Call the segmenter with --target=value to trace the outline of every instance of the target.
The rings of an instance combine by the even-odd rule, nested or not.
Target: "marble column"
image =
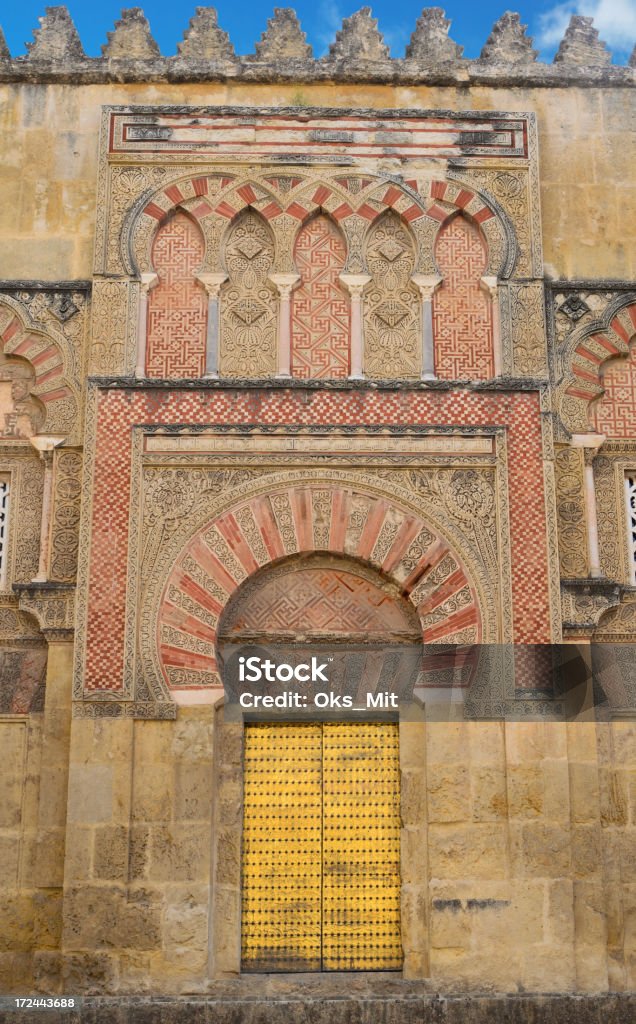
[[[40,542],[38,571],[32,582],[39,583],[48,582],[52,506],[53,500],[53,457],[54,449],[64,441],[63,437],[37,435],[30,438],[31,443],[38,452],[44,463],[44,474]]]
[[[584,490],[589,566],[589,574],[591,578],[599,578],[603,576],[601,564],[598,534],[598,522],[593,463],[599,449],[605,440],[605,435],[590,433],[588,434],[572,434],[572,446],[584,449]]]
[[[421,299],[421,380],[435,379],[434,343],[432,302],[433,296],[443,279],[438,275],[418,274],[412,275],[411,280],[419,290]]]
[[[206,291],[208,298],[208,309],[204,377],[215,378],[219,376],[220,334],[220,289],[222,285],[228,278],[227,272],[205,272],[196,275],[196,279],[202,284]]]
[[[364,357],[362,299],[364,289],[371,280],[370,274],[353,274],[343,273],[339,275],[339,280],[351,295],[350,362],[350,379],[364,379]]]
[[[494,377],[500,377],[502,373],[502,357],[501,328],[498,289],[498,281],[496,276],[482,276],[480,280],[480,288],[490,297],[492,306],[492,327],[493,349]]]
[[[276,273],[269,275],[268,279],[277,289],[279,296],[278,341],[277,371],[276,376],[280,378],[291,378],[291,292],[300,283],[300,275],[296,273]]]
[[[136,378],[144,378],[146,374],[147,330],[148,299],[149,293],[159,282],[158,274],[152,272],[140,274],[140,286],[138,310],[137,339],[137,358],[135,372]]]

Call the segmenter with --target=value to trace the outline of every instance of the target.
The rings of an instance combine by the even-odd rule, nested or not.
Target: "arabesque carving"
[[[224,246],[224,256],[229,282],[221,289],[221,328],[220,371],[223,376],[251,377],[273,375],[276,370],[276,352],[277,328],[276,301],[273,291],[267,284],[267,278],[274,264],[274,246],[270,231],[265,221],[255,211],[249,210],[239,217],[231,227]]]
[[[364,294],[364,369],[369,377],[398,378],[419,377],[421,369],[421,338],[420,303],[417,291],[410,280],[415,266],[415,254],[412,240],[407,230],[394,213],[387,213],[375,222],[368,236],[366,246],[366,263],[372,279]]]
[[[562,577],[587,577],[588,563],[586,519],[583,477],[583,450],[579,448],[565,447],[556,452],[555,465],[559,543],[560,570]]]
[[[82,459],[80,452],[62,449],[55,452],[54,461],[54,483],[50,563],[50,577],[52,581],[69,582],[75,579],[77,567],[81,502],[81,481]]]

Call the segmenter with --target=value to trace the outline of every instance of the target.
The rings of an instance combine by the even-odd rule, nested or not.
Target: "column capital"
[[[65,437],[52,435],[35,435],[29,438],[31,444],[38,452],[40,456],[45,462],[51,459],[54,449],[65,441]]]
[[[140,281],[142,292],[147,295],[159,282],[159,276],[154,272],[143,272],[140,276]]]
[[[410,279],[418,289],[423,301],[431,301],[433,295],[444,279],[439,275],[430,275],[417,273],[412,275]]]
[[[276,273],[268,275],[268,279],[276,288],[281,298],[289,298],[292,290],[299,284],[301,279],[299,274],[295,273]]]
[[[228,278],[228,274],[224,272],[203,272],[194,276],[196,280],[202,284],[205,289],[208,296],[212,298],[218,298],[220,287]]]
[[[486,275],[480,278],[479,285],[482,291],[491,297],[494,301],[497,295],[498,287],[498,280],[496,276]]]
[[[339,280],[349,292],[352,298],[360,298],[364,289],[372,279],[370,275],[364,274],[358,274],[340,273]]]
[[[591,449],[595,451],[599,449],[606,439],[605,435],[593,432],[582,434],[572,434],[571,439],[571,447],[577,448]]]

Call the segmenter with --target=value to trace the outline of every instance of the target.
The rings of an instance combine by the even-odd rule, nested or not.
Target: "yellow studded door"
[[[245,726],[242,950],[244,971],[393,970],[401,968],[400,915],[400,840],[398,726],[384,723],[335,723],[291,725],[263,723]]]
[[[244,760],[244,787],[242,953],[243,969],[253,971],[319,971],[321,966],[321,914],[322,776],[322,728],[320,724],[299,725],[260,723],[245,727]]]

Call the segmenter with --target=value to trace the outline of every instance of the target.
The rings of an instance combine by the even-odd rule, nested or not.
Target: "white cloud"
[[[539,29],[536,42],[540,47],[551,48],[556,47],[562,39],[572,14],[576,14],[594,17],[594,26],[599,32],[600,38],[607,43],[609,47],[620,53],[631,52],[636,40],[636,0],[568,0],[539,15]]]

